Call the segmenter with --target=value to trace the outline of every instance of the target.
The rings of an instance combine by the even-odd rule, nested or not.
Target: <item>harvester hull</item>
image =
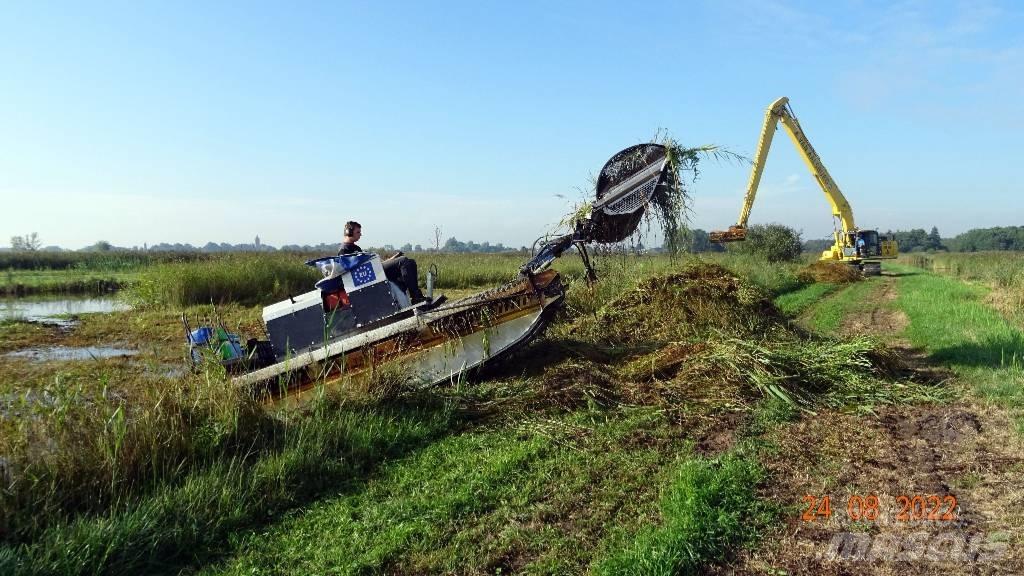
[[[404,386],[423,387],[461,378],[505,357],[541,334],[565,299],[559,275],[551,269],[529,279],[523,278],[500,288],[447,304],[439,308],[358,334],[335,340],[272,365],[234,378],[233,383],[266,403],[287,407],[300,406],[323,392],[340,387],[364,388],[379,380],[399,381]]]

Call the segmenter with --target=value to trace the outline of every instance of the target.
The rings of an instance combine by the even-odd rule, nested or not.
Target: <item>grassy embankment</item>
[[[223,253],[79,252],[0,252],[0,294],[16,296],[35,294],[100,294],[129,287],[143,281],[167,293],[145,294],[164,304],[208,303],[211,297],[222,302],[236,301],[237,294],[254,303],[269,297],[285,297],[289,289],[307,289],[308,285],[291,283],[291,278],[316,278],[315,270],[304,265],[305,260],[324,255],[317,253]],[[440,272],[436,286],[441,289],[467,289],[481,287],[510,279],[527,257],[517,253],[483,254],[424,253],[409,254],[419,262],[424,274],[431,264],[437,265]],[[580,262],[565,262],[560,264],[575,273],[583,271]],[[183,274],[182,281],[167,282],[167,276]],[[239,283],[245,283],[251,287],[248,291],[239,288]],[[199,292],[187,294],[186,285]],[[285,286],[275,288],[274,279]],[[246,270],[247,265],[256,269]]]
[[[103,294],[119,290],[138,280],[139,272],[128,272],[93,270],[88,271],[76,270],[22,270],[16,271],[8,269],[0,277],[0,296],[24,296],[42,294],[71,294],[94,295]]]
[[[566,315],[523,358],[482,384],[443,388],[424,395],[376,392],[325,398],[310,413],[286,417],[265,415],[228,387],[218,372],[169,379],[138,371],[135,361],[114,360],[25,368],[22,361],[3,359],[2,371],[30,375],[6,386],[1,451],[7,484],[0,566],[13,572],[113,572],[178,569],[232,556],[216,570],[241,571],[265,562],[296,573],[367,568],[549,571],[591,568],[611,574],[626,561],[657,571],[691,569],[720,559],[767,527],[772,510],[758,499],[760,434],[774,422],[797,416],[799,407],[852,407],[886,400],[887,359],[867,341],[839,343],[800,336],[767,304],[769,294],[798,294],[809,300],[817,289],[797,282],[794,268],[726,258],[722,262],[758,282],[753,284],[705,266],[666,281],[656,276],[636,292],[637,283],[681,264],[663,259],[620,261],[602,260],[603,281],[593,289],[572,281]],[[161,342],[176,346],[175,301],[101,319],[86,319],[72,334],[32,333],[16,322],[0,328],[24,344],[43,338],[56,343],[102,338],[118,332],[154,345],[148,363],[171,360]],[[168,268],[139,293],[178,299],[181,269]],[[197,266],[193,284],[248,286],[253,283],[209,280],[234,268]],[[222,310],[230,325],[251,326],[259,309],[229,305]],[[369,535],[378,534],[364,547],[331,548]],[[307,511],[279,523],[281,513],[312,502]],[[508,278],[504,263],[489,272]]]
[[[1008,409],[1015,418],[1019,430],[1024,434],[1024,322],[1024,256],[1012,253],[986,253],[982,254],[956,254],[918,255],[901,258],[902,264],[885,264],[886,271],[895,275],[895,299],[880,304],[906,315],[907,327],[902,333],[893,335],[926,352],[931,362],[951,368],[961,385],[981,399]],[[804,322],[818,332],[830,333],[839,328],[843,318],[875,305],[879,292],[878,279],[849,286],[812,307],[804,316]]]
[[[959,378],[982,398],[1008,409],[1015,417],[1019,431],[1024,435],[1024,322],[1024,309],[1020,298],[1024,280],[1024,259],[1019,255],[1006,255],[1002,265],[992,254],[976,255],[957,255],[946,257],[947,266],[938,268],[938,275],[908,267],[902,268],[901,289],[897,304],[911,320],[906,335],[914,345],[926,348],[933,359],[954,369]],[[955,278],[970,280],[967,284]]]

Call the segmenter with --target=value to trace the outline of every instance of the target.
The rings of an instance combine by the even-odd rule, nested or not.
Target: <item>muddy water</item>
[[[110,358],[124,356],[132,356],[138,354],[138,350],[110,347],[81,347],[47,346],[48,347],[29,348],[7,353],[7,357],[25,358],[37,361],[64,360],[82,360]]]
[[[72,315],[91,313],[105,313],[127,310],[131,307],[116,298],[106,297],[91,298],[50,298],[46,299],[26,298],[10,298],[0,299],[0,320],[6,320],[10,319],[61,325],[69,325],[70,321],[66,317]]]

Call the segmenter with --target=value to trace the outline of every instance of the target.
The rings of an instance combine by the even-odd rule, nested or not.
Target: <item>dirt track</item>
[[[1024,444],[1004,411],[975,403],[966,390],[955,403],[883,407],[872,416],[823,412],[786,426],[771,438],[781,450],[768,464],[774,478],[783,482],[766,488],[766,499],[789,508],[784,532],[769,536],[757,550],[743,552],[734,564],[719,573],[857,574],[1024,574],[1023,542],[1019,535],[1024,529],[1024,494],[1020,480],[1024,466]],[[929,365],[925,352],[911,349],[899,336],[909,320],[893,306],[898,293],[898,278],[882,277],[871,301],[846,317],[842,325],[844,334],[872,335],[887,341],[922,372],[922,377],[950,379],[951,372]],[[872,506],[871,496],[878,497],[878,517],[852,519]],[[831,515],[819,514],[825,496],[829,497]],[[953,379],[946,386],[959,386]]]
[[[848,335],[869,335],[883,338],[895,345],[907,346],[906,342],[899,339],[899,334],[905,329],[909,322],[905,314],[901,311],[894,308],[893,303],[897,298],[896,278],[891,276],[884,276],[879,279],[879,288],[873,292],[873,301],[867,309],[862,309],[845,317],[841,325],[841,333]]]

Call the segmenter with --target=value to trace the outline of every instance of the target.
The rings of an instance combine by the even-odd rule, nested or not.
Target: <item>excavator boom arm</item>
[[[728,242],[745,240],[747,235],[747,224],[763,172],[769,149],[779,122],[781,122],[794,145],[831,205],[833,217],[840,220],[841,228],[834,231],[834,244],[822,253],[821,259],[843,261],[859,265],[869,257],[874,265],[872,270],[880,270],[875,259],[895,258],[899,254],[896,241],[886,236],[881,236],[874,230],[859,230],[856,226],[851,206],[827,170],[802,129],[789,104],[788,98],[782,97],[771,104],[766,111],[763,125],[749,181],[737,224],[724,231],[711,231],[708,238],[713,242]]]
[[[786,104],[787,98],[781,98],[775,102],[766,110],[761,133],[756,150],[753,164],[738,222],[737,227],[745,228],[753,205],[766,162],[767,156],[771,146],[779,119],[778,106],[780,102]]]
[[[837,185],[830,175],[800,126],[788,103],[788,98],[782,97],[772,103],[765,112],[765,117],[743,203],[737,223],[726,231],[711,232],[711,241],[724,242],[745,239],[747,224],[778,123],[781,121],[787,133],[824,193],[832,208],[833,215],[841,220],[844,233],[856,230],[852,209]]]
[[[781,108],[780,118],[790,137],[808,168],[814,176],[832,207],[833,215],[841,219],[844,232],[851,232],[856,229],[852,209],[837,185],[828,172],[823,163],[804,133],[797,120],[786,102]]]

